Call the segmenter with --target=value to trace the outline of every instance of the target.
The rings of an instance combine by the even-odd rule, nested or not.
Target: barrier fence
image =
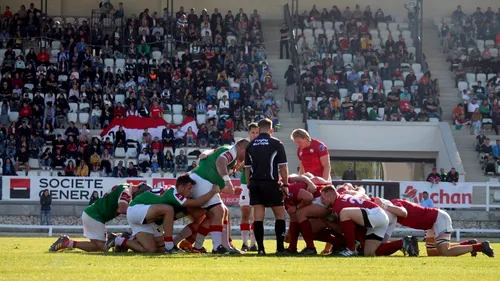
[[[423,200],[424,192],[427,192],[435,207],[464,209],[471,208],[489,210],[495,208],[500,208],[500,204],[496,203],[500,198],[500,183],[489,182],[473,183],[475,182],[444,183],[435,184],[419,181],[404,181],[400,182],[384,181],[352,181],[352,185],[364,187],[368,195],[387,199],[402,198],[415,203],[419,203]],[[92,193],[96,190],[100,197],[115,185],[123,183],[135,183],[146,182],[154,187],[158,187],[175,184],[175,178],[167,178],[153,175],[148,178],[116,178],[108,177],[104,178],[92,177],[54,177],[36,176],[24,177],[20,176],[14,177],[5,176],[0,179],[1,201],[39,201],[40,195],[46,188],[55,202],[88,202]],[[239,200],[239,194],[221,194],[225,203],[229,205],[237,205]],[[333,181],[332,183],[336,186],[346,181]],[[239,179],[233,179],[235,186],[239,186]]]

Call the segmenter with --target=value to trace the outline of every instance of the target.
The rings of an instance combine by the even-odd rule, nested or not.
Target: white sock
[[[122,246],[125,240],[125,238],[121,236],[117,236],[115,239],[115,245],[118,246]]]
[[[211,231],[213,232],[210,233],[212,239],[213,245],[213,249],[215,250],[221,245],[222,237],[222,232]]]
[[[223,226],[222,237],[222,245],[227,249],[231,248],[230,245],[229,241],[229,237],[228,224],[224,224]]]
[[[247,245],[248,246],[249,231],[247,230],[242,230],[241,233],[242,238],[243,242],[243,245]]]
[[[68,245],[68,248],[71,249],[74,247],[74,242],[75,241],[71,240]]]
[[[256,246],[255,245],[256,243],[254,233],[253,235],[253,231],[251,231],[250,234],[250,247]]]
[[[166,250],[170,250],[172,249],[174,245],[173,242],[165,242],[165,248]]]
[[[202,235],[199,232],[196,237],[196,239],[195,243],[194,248],[199,249],[201,249],[203,246],[205,239],[206,236]]]

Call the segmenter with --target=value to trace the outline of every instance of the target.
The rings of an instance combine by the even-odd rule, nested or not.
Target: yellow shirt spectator
[[[361,46],[363,50],[366,49],[367,49],[368,45],[372,45],[373,47],[373,40],[369,39],[365,39],[364,41],[363,39]]]
[[[82,160],[80,164],[77,169],[76,174],[77,177],[87,177],[89,174],[89,168],[86,163]]]

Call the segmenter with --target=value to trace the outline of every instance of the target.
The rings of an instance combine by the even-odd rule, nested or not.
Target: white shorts
[[[81,218],[82,219],[84,236],[89,239],[93,240],[106,241],[106,231],[105,224],[96,220],[91,217],[84,211]]]
[[[196,185],[192,187],[192,192],[191,196],[193,199],[197,199],[211,191],[213,184],[206,180],[202,178],[198,175],[194,173],[191,173],[190,176],[196,183]],[[221,198],[219,194],[215,194],[208,202],[201,206],[201,208],[206,208],[217,204],[221,204],[223,203]]]
[[[373,234],[380,238],[382,242],[382,240],[385,236],[389,224],[389,220],[387,215],[383,209],[379,207],[378,208],[368,209],[363,209],[366,211],[368,218],[369,223],[370,221],[371,227],[367,228],[367,232],[366,235],[368,236]]]
[[[127,210],[127,220],[132,231],[132,235],[136,235],[139,233],[148,233],[153,235],[156,237],[163,236],[163,232],[161,228],[155,223],[143,224],[148,212],[150,205],[138,204],[139,205],[129,206]]]
[[[240,186],[242,189],[239,200],[239,203],[240,207],[245,206],[250,206],[250,201],[248,188],[246,184],[241,184]]]
[[[448,213],[443,210],[439,209],[438,210],[438,215],[435,224],[433,225],[434,237],[437,237],[436,238],[440,235],[447,233],[451,233],[453,231],[452,222],[451,218]]]

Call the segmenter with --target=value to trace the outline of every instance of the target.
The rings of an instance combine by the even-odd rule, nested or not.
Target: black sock
[[[264,250],[264,246],[263,242],[264,238],[264,228],[263,221],[254,221],[253,226],[254,224],[254,228],[253,230],[255,238],[258,248],[259,251]]]
[[[276,220],[275,223],[275,231],[277,247],[277,252],[283,252],[284,250],[284,238],[286,230],[286,224],[285,220]]]

